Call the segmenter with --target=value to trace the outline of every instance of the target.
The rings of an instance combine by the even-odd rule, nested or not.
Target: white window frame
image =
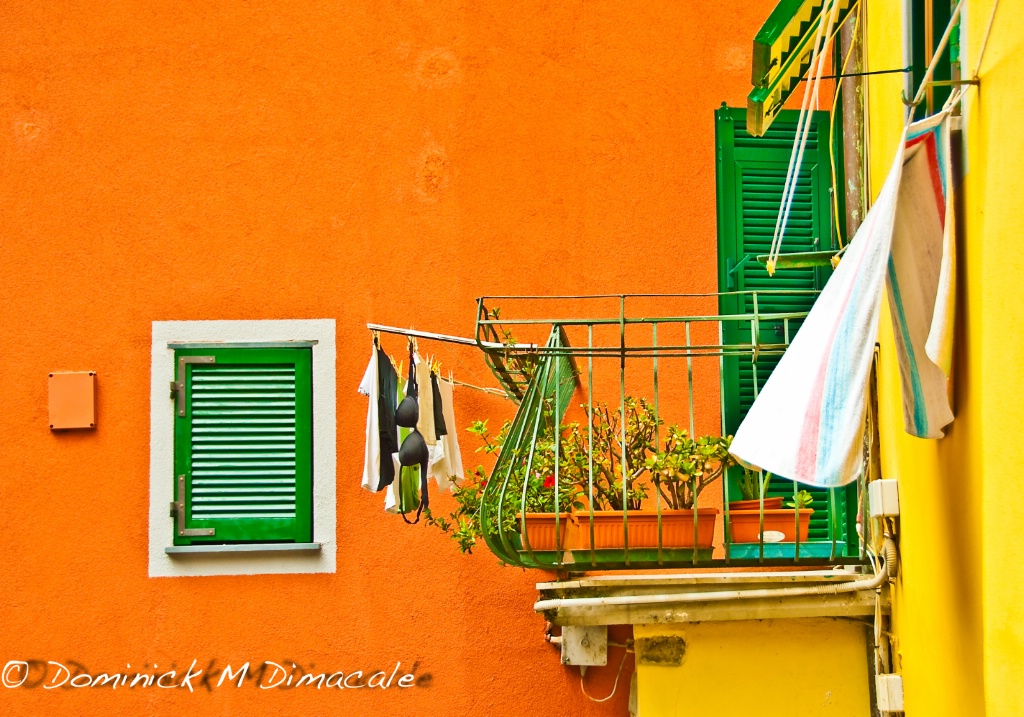
[[[336,366],[335,322],[332,318],[307,320],[274,320],[156,321],[152,322],[150,450],[149,577],[309,573],[335,573],[336,569]],[[312,341],[313,415],[313,544],[304,550],[290,549],[286,546],[202,546],[195,550],[174,551],[173,521],[168,512],[173,498],[174,448],[174,405],[168,390],[175,373],[173,343],[254,344],[288,341]]]

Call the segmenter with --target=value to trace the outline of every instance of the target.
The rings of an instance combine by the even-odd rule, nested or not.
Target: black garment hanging
[[[435,436],[439,439],[443,436],[447,435],[447,429],[444,418],[442,400],[439,385],[439,378],[437,373],[431,372],[431,387],[433,403],[433,415],[435,430]]]
[[[419,416],[418,393],[418,387],[415,376],[415,370],[414,355],[410,347],[410,358],[409,377],[405,396],[396,409],[396,421],[398,426],[409,428],[416,428]]]
[[[406,396],[396,410],[396,421],[399,426],[413,429],[411,433],[405,438],[398,452],[400,466],[420,466],[420,502],[414,521],[410,521],[402,514],[407,523],[417,523],[423,510],[428,507],[427,475],[429,466],[429,450],[423,437],[416,428],[419,418],[418,389],[415,372],[415,360],[412,345],[410,344],[409,378]],[[401,471],[399,477],[399,493],[401,496]]]
[[[380,459],[378,492],[393,484],[395,476],[394,462],[391,456],[399,450],[395,415],[398,377],[390,359],[374,339],[378,363],[378,404]]]

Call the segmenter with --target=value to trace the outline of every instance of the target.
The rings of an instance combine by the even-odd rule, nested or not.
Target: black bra
[[[419,417],[419,409],[417,401],[418,395],[418,387],[415,386],[414,375],[410,377],[409,392],[403,399],[397,408],[395,413],[396,423],[399,427],[414,428],[417,426]]]
[[[429,457],[429,450],[422,435],[415,428],[412,433],[408,435],[402,444],[399,450],[399,462],[401,466],[412,466],[424,463]]]
[[[429,467],[429,449],[423,437],[416,428],[419,418],[418,389],[415,373],[415,356],[410,345],[410,357],[408,386],[406,395],[396,410],[395,418],[397,426],[414,430],[404,439],[399,449],[399,464],[404,467],[420,465],[420,504],[416,514],[416,520],[407,522],[418,522],[422,510],[428,507],[427,474]],[[401,471],[399,477],[399,492],[401,495]]]

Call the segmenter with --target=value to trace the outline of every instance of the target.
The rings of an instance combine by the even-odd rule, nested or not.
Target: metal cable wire
[[[589,695],[586,691],[584,681],[584,676],[581,671],[580,684],[583,695],[593,702],[602,703],[611,699],[616,693],[618,684],[626,659],[630,651],[627,647],[625,650],[617,672],[611,693],[607,696],[603,698],[595,698]]]

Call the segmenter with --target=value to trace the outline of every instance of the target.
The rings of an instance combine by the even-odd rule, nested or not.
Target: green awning
[[[825,0],[781,0],[754,39],[752,66],[752,83],[754,88],[748,96],[747,130],[753,136],[762,136],[796,88],[810,66],[814,43]],[[835,30],[845,20],[856,0],[837,0],[839,6]]]

